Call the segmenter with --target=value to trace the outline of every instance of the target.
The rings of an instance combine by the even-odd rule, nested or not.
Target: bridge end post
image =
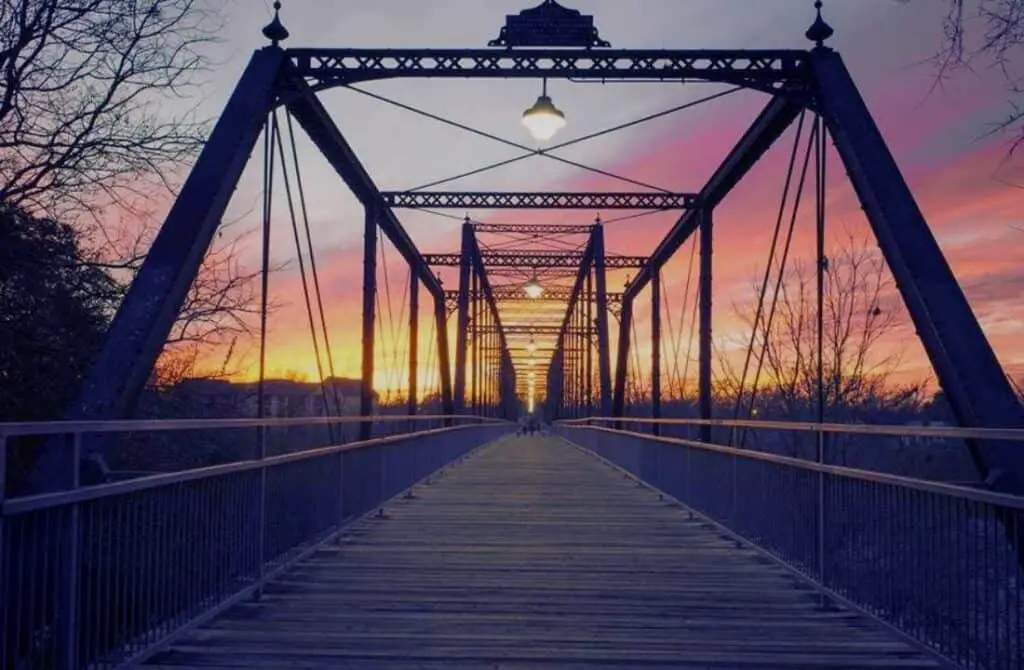
[[[610,345],[608,311],[608,301],[605,244],[603,225],[599,222],[592,228],[593,266],[596,306],[596,320],[598,359],[598,368],[601,416],[607,417],[613,415],[613,391],[610,358]]]
[[[470,313],[470,286],[472,267],[472,256],[474,235],[471,223],[467,219],[462,226],[461,237],[461,252],[459,268],[459,281],[457,311],[457,323],[455,361],[454,400],[454,410],[458,413],[464,412],[466,400],[468,334]]]
[[[959,425],[988,428],[1024,427],[1024,410],[988,341],[840,55],[821,46],[811,51],[811,63],[819,108],[910,315]],[[991,441],[968,441],[968,447],[980,475],[993,490],[1019,495],[1024,494],[1024,452],[1020,444]]]

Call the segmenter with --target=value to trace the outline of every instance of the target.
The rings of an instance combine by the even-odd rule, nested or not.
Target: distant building
[[[320,384],[280,379],[269,379],[264,381],[264,415],[269,418],[304,417],[334,415],[354,415],[359,413],[360,380],[343,378],[331,378],[325,384],[327,405],[325,409],[325,393]],[[255,382],[236,383],[223,380],[203,379],[187,379],[180,382],[169,391],[176,401],[188,407],[190,416],[206,418],[239,417],[251,417],[257,415],[259,383]],[[373,397],[375,408],[378,397],[375,391]]]

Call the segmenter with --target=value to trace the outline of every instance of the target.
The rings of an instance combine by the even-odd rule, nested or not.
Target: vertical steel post
[[[470,285],[470,351],[471,355],[469,376],[470,382],[468,392],[470,399],[471,413],[479,416],[481,407],[480,388],[480,365],[481,361],[480,350],[486,331],[481,317],[479,278],[475,267],[471,268]]]
[[[576,401],[575,397],[576,389],[576,342],[575,338],[576,312],[574,304],[567,323],[567,329],[564,335],[564,349],[566,353],[566,382],[565,386],[566,408],[566,417],[571,418],[576,418],[575,409]]]
[[[592,242],[594,250],[594,269],[596,289],[596,302],[597,320],[599,381],[601,398],[601,414],[606,417],[612,414],[612,387],[607,292],[605,246],[603,226],[598,218],[592,232]]]
[[[7,436],[0,426],[0,564],[2,564],[6,553],[6,545],[5,541],[6,533],[6,524],[5,517],[2,511],[6,499],[7,463]],[[7,605],[10,601],[10,579],[0,579],[0,642],[6,642],[7,638],[9,610]],[[0,659],[3,659],[3,649],[0,647]]]
[[[80,570],[80,524],[81,504],[75,501],[71,506],[69,517],[66,522],[67,548],[59,557],[62,562],[64,570],[61,579],[59,598],[60,627],[58,648],[60,655],[59,667],[71,670],[79,670],[79,613],[80,605],[79,592]],[[71,488],[75,491],[80,485],[80,478],[82,447],[82,434],[75,432],[73,436],[73,444],[71,456]]]
[[[614,403],[612,415],[617,418],[623,417],[625,412],[625,399],[631,332],[633,301],[628,292],[624,295],[620,318],[620,323],[616,370],[615,375]],[[621,428],[621,422],[617,422],[615,426]]]
[[[701,419],[710,420],[713,415],[712,382],[712,295],[713,221],[712,210],[704,207],[700,212],[699,234],[700,238],[699,307],[699,414]],[[700,440],[706,442],[711,442],[711,425],[701,425],[700,430]]]
[[[585,415],[592,416],[594,409],[593,380],[594,319],[593,308],[594,295],[593,278],[593,266],[587,273],[586,288],[586,304],[585,311],[586,329],[585,334],[586,340],[585,344],[586,348],[585,363],[586,372],[585,391],[587,405]]]
[[[461,242],[461,251],[457,308],[457,323],[455,361],[455,368],[454,409],[456,413],[464,413],[466,404],[467,366],[467,354],[470,314],[470,283],[471,279],[473,243],[474,242],[472,226],[467,218],[462,227]]]
[[[409,327],[408,412],[409,416],[417,414],[418,398],[418,378],[419,300],[419,277],[414,268],[410,268]]]
[[[652,314],[651,335],[652,339],[651,370],[652,404],[651,408],[652,418],[660,419],[662,415],[661,408],[661,273],[660,269],[654,269],[652,276],[651,288],[652,292]],[[656,423],[652,425],[652,434],[661,435],[661,425]]]
[[[366,205],[365,210],[364,243],[363,302],[362,325],[362,374],[360,396],[360,416],[364,418],[360,423],[360,440],[370,439],[372,433],[372,424],[368,419],[373,413],[373,399],[375,344],[375,323],[376,315],[375,302],[377,287],[377,213],[375,205]]]
[[[818,115],[814,121],[817,130],[813,134],[815,143],[816,191],[816,245],[817,339],[816,365],[817,379],[817,420],[819,427],[816,436],[817,449],[816,450],[817,462],[821,464],[825,463],[825,434],[821,427],[825,420],[824,347],[824,329],[825,325],[824,302],[826,262],[825,249],[825,233],[826,217],[825,200],[827,144],[825,135],[826,131],[824,120]],[[817,472],[817,550],[818,582],[826,586],[826,545],[825,472]],[[822,608],[829,602],[822,591],[819,595]]]
[[[447,320],[448,316],[443,293],[434,294],[434,316],[436,325],[437,341],[437,357],[439,372],[441,399],[444,414],[450,416],[454,414],[454,402],[452,386],[450,355]],[[446,425],[450,425],[450,420],[446,420]]]

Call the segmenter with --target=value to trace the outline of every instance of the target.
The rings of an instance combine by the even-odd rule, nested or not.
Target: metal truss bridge
[[[264,31],[271,44],[254,52],[157,236],[63,422],[0,424],[0,666],[13,669],[196,668],[940,668],[1019,670],[1024,656],[1024,408],[1013,390],[839,53],[826,44],[833,32],[819,13],[806,36],[814,46],[787,50],[640,50],[611,48],[592,18],[548,0],[510,17],[490,46],[470,49],[284,48],[287,32],[277,14]],[[545,88],[533,112],[557,118],[546,81],[714,83],[738,89],[763,93],[765,106],[704,184],[686,192],[667,192],[560,156],[558,144],[540,151],[387,99],[357,84],[397,78],[532,79]],[[832,148],[843,165],[941,387],[956,427],[841,422],[826,409],[831,387],[824,345],[826,178]],[[131,419],[248,161],[262,143],[263,185],[259,377],[246,418]],[[791,160],[751,332],[770,332],[779,292],[771,268],[786,267],[797,207],[806,189],[816,226],[812,294],[817,342],[804,351],[807,405],[781,418],[781,399],[764,391],[765,346],[753,334],[731,387],[716,377],[712,325],[717,209],[766,152],[789,137]],[[318,95],[336,87],[523,149],[521,157],[561,161],[630,185],[630,191],[457,191],[449,184],[502,163],[416,189],[381,190]],[[296,147],[302,132],[358,202],[363,246],[361,312],[329,327]],[[271,230],[290,225],[319,378],[300,417],[266,376]],[[643,255],[615,253],[612,223],[668,211],[675,219],[662,241]],[[462,221],[458,239],[428,253],[415,243],[398,215],[406,208]],[[357,331],[361,343],[358,399],[343,397],[331,347],[341,331]],[[872,466],[881,453],[902,457],[927,446],[931,466],[966,465],[959,480]],[[549,210],[589,211],[580,223],[544,222]],[[666,277],[669,261],[689,257],[686,275]]]

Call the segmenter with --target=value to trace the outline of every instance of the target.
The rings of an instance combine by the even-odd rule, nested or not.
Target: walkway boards
[[[363,521],[337,546],[327,547],[269,586],[261,602],[240,604],[151,660],[151,665],[168,670],[193,667],[348,669],[368,670],[466,668],[516,670],[528,668],[909,668],[936,667],[907,645],[852,612],[818,612],[814,594],[781,569],[719,535],[716,531],[596,459],[556,439],[507,437],[478,452],[431,485],[418,487],[415,499],[397,501],[388,507],[386,518]]]

